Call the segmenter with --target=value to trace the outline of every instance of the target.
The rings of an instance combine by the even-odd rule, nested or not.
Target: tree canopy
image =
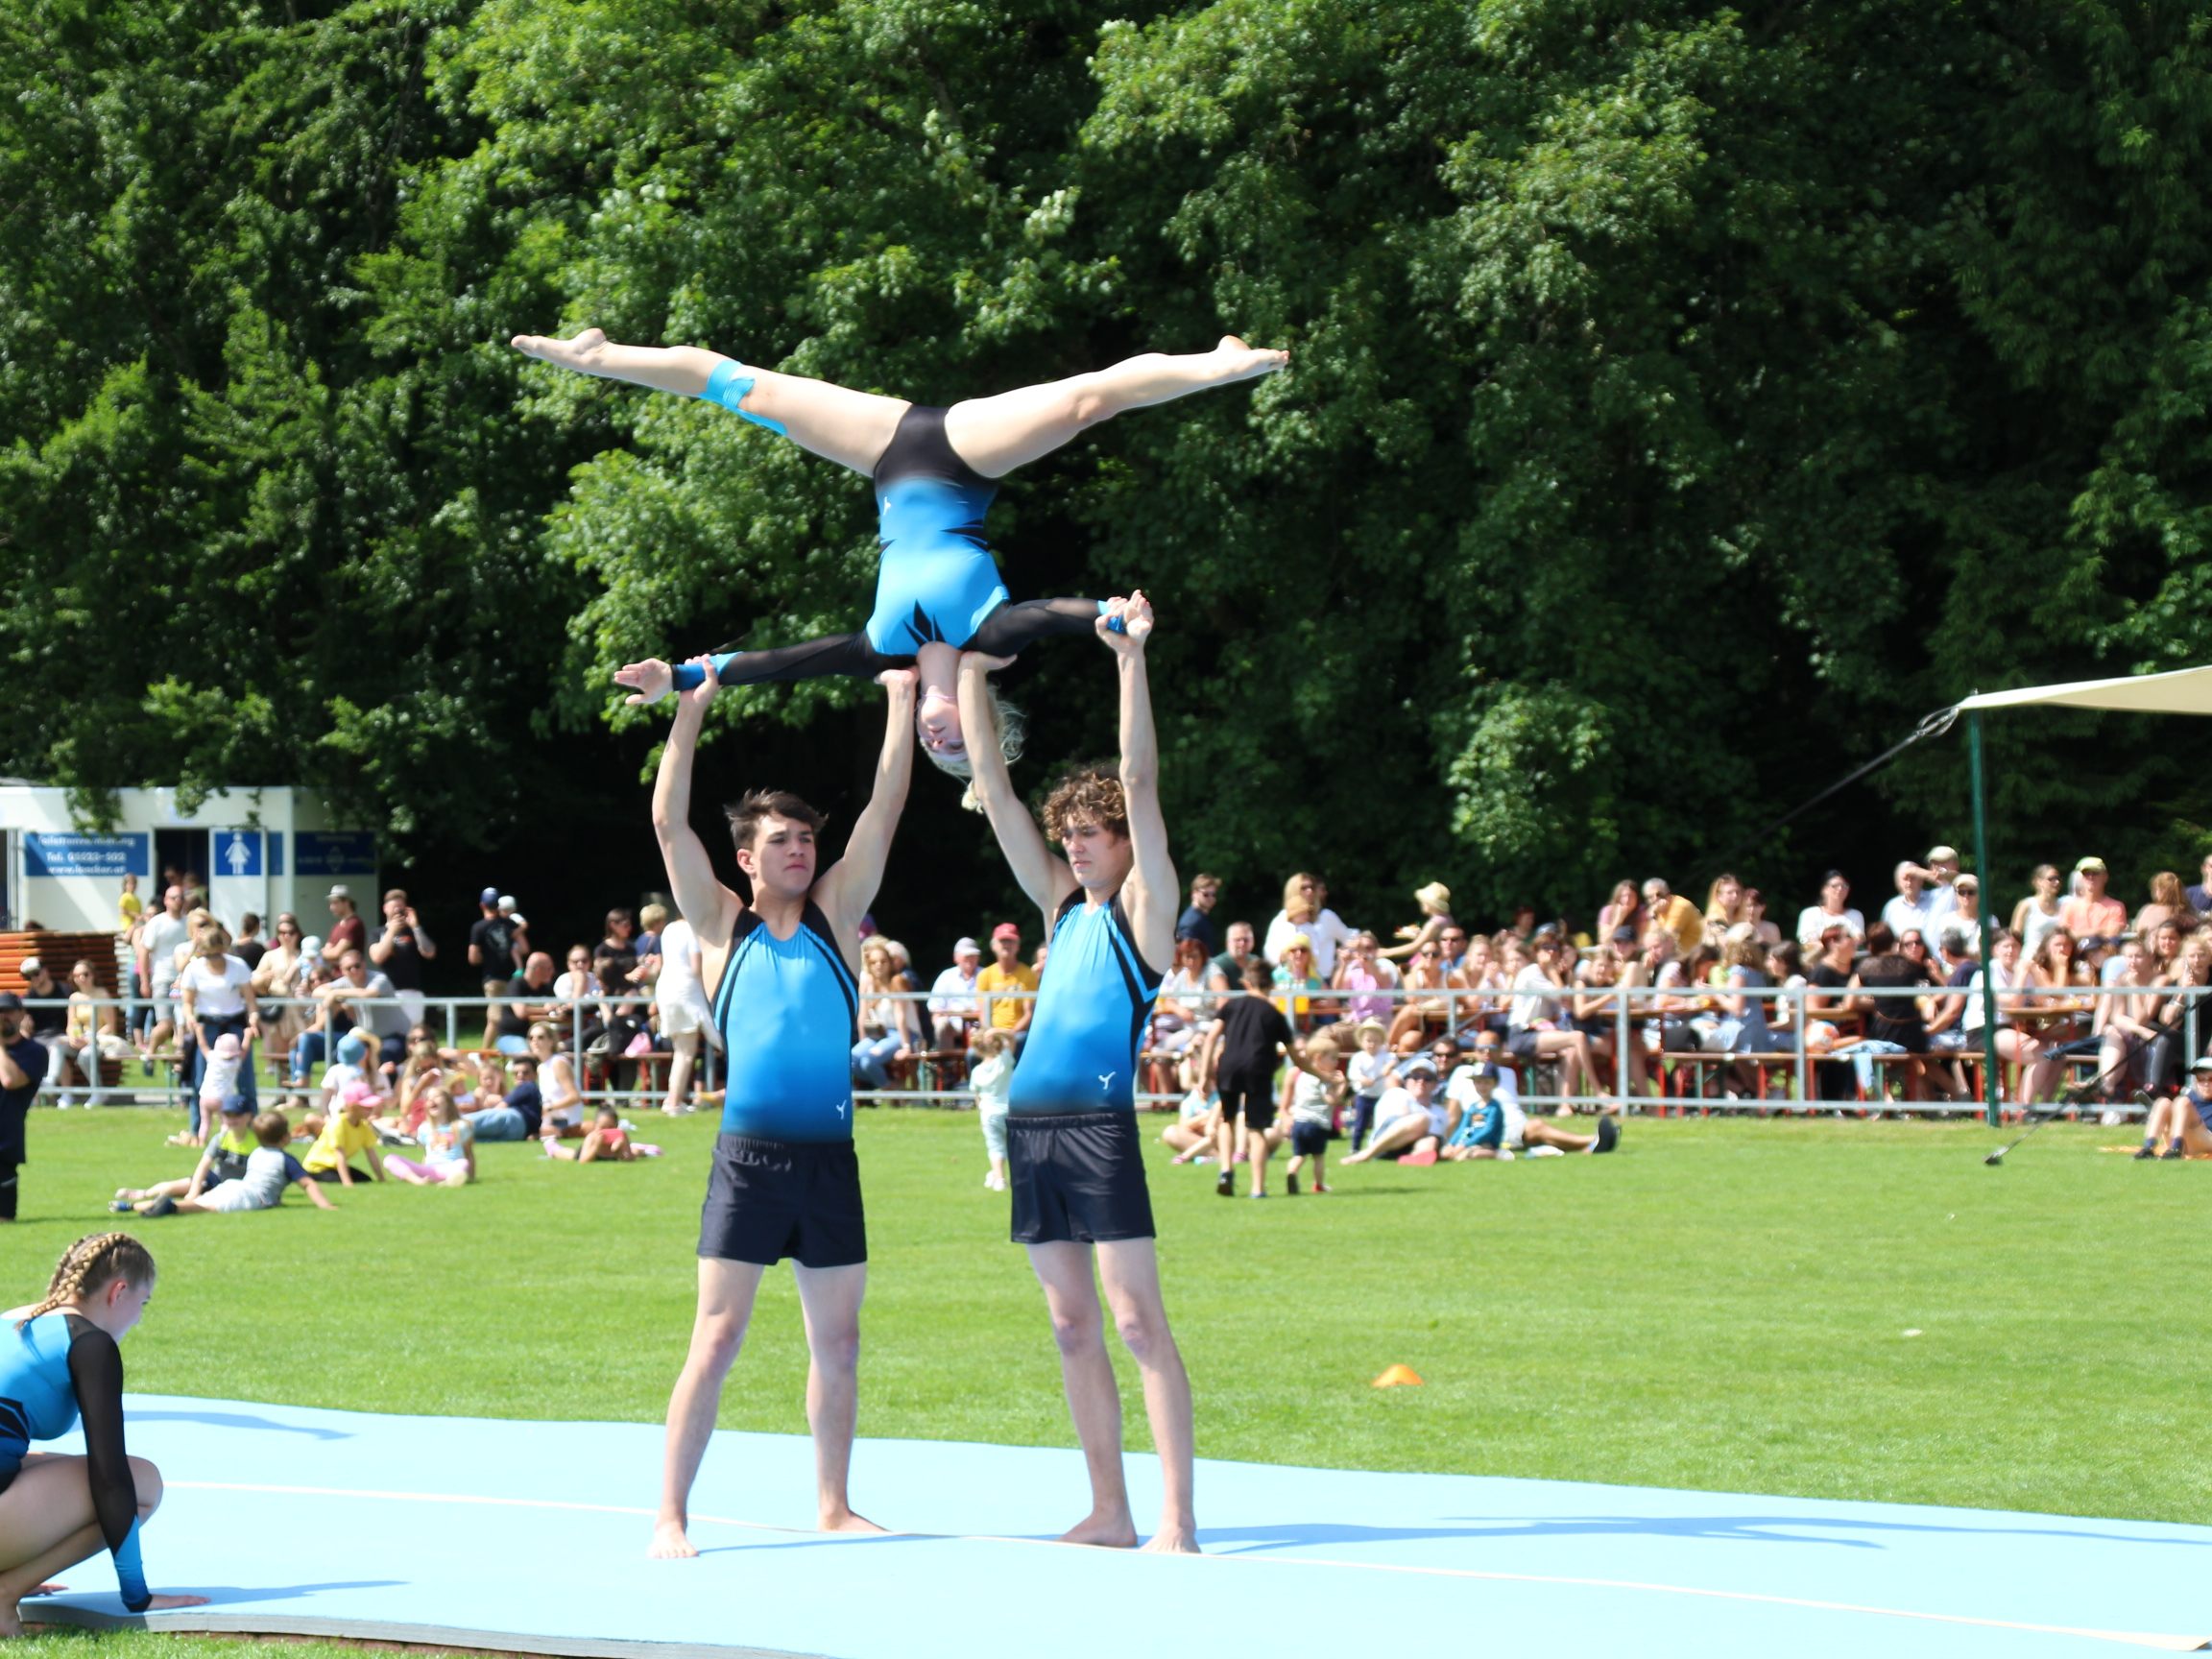
[[[1323,868],[1383,922],[1438,875],[1479,915],[1523,896],[1588,915],[1614,877],[1665,871],[1688,890],[1724,859],[1784,892],[1831,860],[1872,876],[1929,838],[1966,839],[1958,747],[1925,744],[1820,814],[1763,835],[1779,813],[1969,690],[2211,661],[2212,19],[2190,4],[2031,0],[1915,9],[1567,4],[1564,0],[1218,0],[1213,4],[608,0],[23,2],[0,18],[18,95],[0,106],[1,650],[37,713],[10,723],[0,767],[101,795],[137,781],[313,785],[425,861],[510,844],[586,792],[596,823],[636,807],[657,716],[621,708],[607,676],[624,660],[850,630],[866,612],[875,561],[870,494],[854,477],[722,411],[527,364],[506,338],[586,325],[939,403],[1237,333],[1292,350],[1290,373],[1117,420],[1017,475],[989,520],[1013,592],[1152,593],[1166,794],[1178,855],[1261,899],[1291,868]],[[2042,714],[1991,724],[1999,887],[2087,835],[2117,869],[2194,858],[2212,811],[2212,733],[2128,717]],[[727,695],[716,721],[826,789],[864,777],[874,692],[824,682]],[[1032,652],[1011,678],[1034,717],[1033,762],[1111,747],[1104,655],[1076,643]],[[950,917],[1005,897],[981,846],[930,897]],[[922,778],[931,832],[980,838]]]

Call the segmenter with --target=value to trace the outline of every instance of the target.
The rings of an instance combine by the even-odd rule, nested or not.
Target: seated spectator
[[[1468,938],[1456,970],[1457,980],[1466,993],[1458,1000],[1460,1025],[1466,1031],[1492,1030],[1502,1041],[1504,1034],[1510,982],[1502,970],[1493,942],[1488,936],[1478,935]],[[1440,942],[1449,949],[1449,935]],[[1454,971],[1447,965],[1448,975]]]
[[[2083,994],[2095,981],[2077,959],[2077,941],[2064,926],[2046,933],[2042,947],[2031,963],[2030,979],[2044,994],[2032,1000],[2034,1034],[2046,1054],[2055,1057],[2093,1051],[2097,1041],[2089,1034],[2095,999]],[[2021,1024],[2026,1027],[2029,1019],[2024,1013]]]
[[[1155,1052],[1181,1054],[1190,1047],[1210,1017],[1211,1000],[1205,990],[1211,964],[1202,943],[1194,936],[1183,936],[1176,941],[1173,964],[1164,978],[1151,1022],[1147,1046]]]
[[[1373,1137],[1364,1148],[1340,1159],[1340,1168],[1386,1156],[1406,1165],[1431,1165],[1437,1162],[1442,1146],[1457,1126],[1459,1111],[1445,1104],[1435,1064],[1424,1055],[1414,1057],[1402,1070],[1403,1083],[1386,1091],[1378,1103]]]
[[[2060,924],[2078,938],[2091,934],[2117,935],[2127,930],[2128,917],[2124,902],[2106,894],[2108,875],[2104,861],[2091,854],[2079,860],[2075,869],[2078,891],[2075,895],[2060,903]]]
[[[2063,878],[2056,866],[2046,863],[2037,866],[2032,875],[2032,892],[2016,904],[2010,920],[2010,928],[2021,940],[2023,952],[2031,961],[2039,950],[2045,933],[2064,924],[2061,901]]]
[[[463,1115],[469,1124],[473,1140],[483,1142],[521,1142],[535,1137],[539,1126],[535,1082],[525,1084],[520,1080],[524,1070],[533,1067],[530,1061],[517,1061],[517,1081],[510,1087],[503,1057],[495,1053],[475,1056],[476,1075],[470,1106]]]
[[[1315,874],[1304,873],[1292,876],[1285,886],[1284,906],[1268,924],[1261,950],[1271,962],[1282,962],[1289,936],[1303,933],[1312,954],[1312,970],[1324,978],[1334,971],[1335,955],[1355,932],[1334,911],[1327,907],[1327,883]]]
[[[559,1033],[549,1023],[540,1022],[531,1026],[528,1039],[541,1098],[540,1139],[579,1138],[584,1132],[584,1103],[571,1057],[559,1049]]]
[[[1624,927],[1598,946],[1577,965],[1573,977],[1574,991],[1571,1000],[1573,1027],[1587,1037],[1593,1062],[1611,1064],[1616,1058],[1622,1024],[1619,1017],[1623,1000],[1619,990],[1628,958],[1636,954],[1634,938]],[[1630,1009],[1624,1073],[1627,1093],[1642,1094],[1646,1087],[1647,1068],[1638,1027]]]
[[[1746,891],[1738,877],[1724,872],[1711,883],[1705,907],[1703,942],[1718,951],[1724,946],[1729,930],[1749,920]]]
[[[1904,1091],[1907,1101],[1922,1099],[1926,1092],[1929,1041],[1922,997],[1936,984],[1926,959],[1924,937],[1917,926],[1907,931],[1913,948],[1908,950],[1885,920],[1868,928],[1865,952],[1851,982],[1852,990],[1875,994],[1865,998],[1866,1026],[1862,1054],[1886,1053],[1904,1055]],[[1871,1099],[1883,1098],[1878,1070],[1868,1057],[1860,1063],[1860,1080]]]
[[[1394,963],[1387,959],[1374,932],[1361,930],[1339,956],[1332,987],[1347,995],[1342,1005],[1344,1018],[1356,1022],[1373,1021],[1386,1022],[1395,1014],[1394,998],[1388,994],[1399,986],[1401,976]],[[1438,937],[1439,964],[1448,946],[1442,937]]]
[[[102,1066],[104,1058],[125,1058],[131,1050],[122,1033],[121,1008],[103,994],[90,962],[80,960],[71,967],[68,999],[61,1033],[54,1051],[56,1059],[67,1065],[87,1087],[86,1107],[102,1105]],[[60,1091],[57,1105],[66,1109],[73,1101],[59,1068],[50,1066],[50,1073]]]
[[[1311,994],[1327,990],[1327,981],[1316,972],[1313,947],[1304,934],[1291,934],[1286,941],[1280,964],[1271,976],[1277,992],[1276,1005],[1290,1020],[1293,1029],[1303,1035],[1313,1032],[1322,1007]]]
[[[1796,1037],[1801,998],[1792,993],[1801,993],[1808,983],[1799,948],[1792,940],[1770,946],[1766,956],[1766,970],[1773,986],[1782,994],[1773,998],[1768,1023],[1770,1036],[1778,1047],[1791,1046]]]
[[[2146,974],[2152,978],[2174,968],[2179,960],[2185,931],[2178,919],[2170,918],[2142,938],[2146,948]]]
[[[1804,1012],[1808,1024],[1806,1040],[1811,1046],[1811,1022],[1816,1022],[1834,1026],[1839,1033],[1863,1021],[1873,999],[1853,990],[1858,936],[1839,918],[1826,924],[1819,937],[1820,954],[1808,968]],[[1822,1099],[1849,1099],[1852,1094],[1853,1068],[1842,1064],[1822,1064],[1815,1073]],[[1863,1033],[1854,1028],[1846,1034],[1855,1045]]]
[[[1637,885],[1633,880],[1623,879],[1617,882],[1610,899],[1599,910],[1597,925],[1599,939],[1612,938],[1623,926],[1633,929],[1633,936],[1641,939],[1647,921]]]
[[[1176,1153],[1172,1164],[1181,1165],[1206,1161],[1215,1142],[1220,1112],[1220,1099],[1194,1086],[1180,1100],[1177,1117],[1164,1127],[1160,1140]]]
[[[1441,941],[1441,934],[1452,925],[1450,889],[1441,882],[1432,881],[1416,890],[1413,896],[1421,911],[1420,923],[1402,926],[1396,929],[1396,937],[1405,943],[1378,950],[1380,957],[1393,961],[1411,956],[1421,945]]]
[[[1968,982],[1965,1017],[1968,1053],[1981,1046],[1984,1030],[1983,986],[1985,978],[1995,992],[1998,1028],[1994,1036],[1999,1061],[2011,1063],[2020,1070],[2022,1106],[2048,1097],[2060,1065],[2047,1056],[2032,1030],[2039,1014],[2033,1005],[2032,980],[2022,962],[2019,936],[2006,928],[1995,935],[1995,960],[1977,970]]]
[[[567,950],[565,970],[554,982],[551,995],[554,1000],[569,1006],[599,1000],[604,989],[602,983],[593,971],[594,956],[587,947],[575,944]]]
[[[1785,942],[1780,926],[1768,918],[1767,902],[1759,888],[1745,888],[1744,893],[1745,921],[1737,926],[1749,928],[1749,936],[1769,950]]]
[[[1960,877],[1960,857],[1956,849],[1946,844],[1938,844],[1931,849],[1921,863],[1926,873],[1928,897],[1933,906],[1933,916],[1938,926],[1946,922],[1957,909],[1956,884]]]
[[[2212,984],[2212,939],[2201,929],[2186,938],[2171,967],[2153,974],[2152,984],[2159,994],[2153,1020],[2158,1034],[2152,1039],[2146,1066],[2148,1090],[2160,1094],[2172,1093],[2178,1085],[2177,1075],[2187,1028],[2187,1015],[2191,1005],[2202,1006],[2203,988]]]
[[[308,1175],[317,1182],[349,1187],[364,1182],[385,1180],[385,1172],[379,1153],[380,1140],[373,1120],[382,1098],[365,1081],[348,1084],[339,1099],[339,1110],[330,1116],[303,1162]],[[367,1171],[354,1169],[350,1161],[355,1153],[363,1155]]]
[[[1849,881],[1840,871],[1831,870],[1823,878],[1819,903],[1800,911],[1794,934],[1801,947],[1809,950],[1820,947],[1828,928],[1834,926],[1842,926],[1854,942],[1864,939],[1865,926],[1861,912],[1847,904],[1850,889]]]
[[[374,1063],[396,1071],[404,1057],[403,1032],[410,1022],[397,1001],[393,984],[382,973],[371,973],[363,950],[349,950],[340,958],[340,978],[318,989],[315,996],[328,1009],[327,1019],[342,1028],[349,1022],[375,1044]],[[315,1033],[303,1034],[301,1042],[306,1043]]]
[[[1451,1018],[1451,977],[1441,966],[1441,947],[1433,943],[1417,949],[1401,978],[1400,988],[1404,995],[1388,1031],[1388,1046],[1395,1050],[1406,1053],[1420,1046],[1426,1029],[1447,1027]]]
[[[1960,927],[1969,954],[1978,961],[1982,949],[1981,935],[1982,922],[1979,907],[1980,878],[1971,875],[1960,875],[1951,887],[1951,908],[1942,915],[1940,928]]]
[[[1939,930],[1940,959],[1930,966],[1946,993],[1933,999],[1933,1009],[1926,1022],[1931,1055],[1939,1058],[1931,1062],[1931,1075],[1955,1103],[1971,1097],[1957,1059],[1966,1047],[1965,1012],[1967,989],[1979,963],[1966,948],[1969,936],[1956,912]]]
[[[1254,926],[1247,921],[1231,922],[1225,933],[1226,949],[1210,962],[1208,989],[1215,998],[1238,992],[1242,986],[1245,966],[1256,958]]]
[[[2212,853],[2208,853],[2203,859],[2200,868],[2200,881],[2185,889],[2185,899],[2192,911],[2200,918],[2212,913]]]
[[[1040,983],[1038,975],[1022,960],[1022,939],[1020,927],[1010,921],[998,924],[991,934],[992,962],[981,969],[975,979],[980,1002],[980,1026],[1007,1033],[1011,1041],[1013,1055],[1018,1062],[1035,1013],[1034,995]],[[1176,962],[1184,960],[1183,943],[1194,944],[1200,967],[1195,978],[1187,983],[1186,992],[1194,996],[1203,992],[1205,948],[1194,941],[1178,941]]]
[[[1767,1023],[1766,999],[1758,994],[1771,986],[1765,968],[1767,951],[1755,938],[1741,937],[1728,944],[1721,959],[1720,996],[1716,1000],[1720,1019],[1709,1041],[1714,1051],[1743,1055],[1770,1052],[1775,1043]],[[1758,1093],[1757,1067],[1752,1061],[1739,1060],[1730,1067],[1734,1093],[1748,1095]]]
[[[2157,996],[2152,986],[2148,955],[2139,938],[2125,940],[2114,957],[2115,972],[2103,981],[2107,993],[2097,1000],[2092,1028],[2098,1040],[2098,1095],[2105,1103],[2116,1103],[2128,1092],[2130,1078],[2142,1070],[2155,1033],[2154,1018]]]
[[[1621,1132],[1620,1118],[1610,1115],[1599,1116],[1595,1135],[1582,1136],[1539,1119],[1530,1120],[1502,1090],[1507,1079],[1496,1065],[1481,1062],[1462,1069],[1471,1096],[1453,1134],[1440,1149],[1440,1157],[1453,1161],[1510,1160],[1525,1151],[1593,1154],[1610,1152],[1617,1146]]]
[[[1881,917],[1894,939],[1901,941],[1907,934],[1917,932],[1923,935],[1938,914],[1938,907],[1929,881],[1929,872],[1909,860],[1896,865],[1893,878],[1897,893],[1884,904]]]
[[[493,1046],[505,1055],[516,1058],[528,1052],[527,1034],[533,1024],[558,1022],[565,1009],[555,990],[558,978],[552,957],[546,952],[533,952],[526,957],[522,970],[511,976],[506,987],[506,1001],[496,1007]]]
[[[1677,953],[1686,958],[1702,943],[1705,932],[1704,917],[1694,902],[1674,893],[1664,878],[1652,878],[1644,882],[1643,891],[1647,918],[1646,933],[1654,926],[1663,927],[1673,937]]]
[[[1196,939],[1208,959],[1220,951],[1222,945],[1211,913],[1218,901],[1221,885],[1220,878],[1207,873],[1201,873],[1192,878],[1190,887],[1190,903],[1177,921],[1176,939]]]
[[[2164,1100],[2152,1101],[2146,1095],[2142,1097],[2151,1108],[2144,1142],[2133,1157],[2139,1160],[2159,1156],[2172,1160],[2186,1156],[2212,1157],[2212,1053],[2196,1060],[2187,1091]]]
[[[1507,1049],[1525,1063],[1556,1063],[1559,1069],[1561,1094],[1568,1097],[1598,1094],[1588,1037],[1573,1028],[1567,1007],[1561,940],[1539,931],[1529,944],[1533,959],[1515,979],[1508,1013]],[[1702,934],[1702,920],[1692,905],[1688,911]],[[1562,1115],[1572,1109],[1562,1104]],[[1654,903],[1655,915],[1663,907]]]
[[[868,939],[862,947],[862,971],[858,983],[858,1037],[852,1051],[852,1077],[856,1086],[881,1093],[891,1088],[890,1067],[918,1053],[922,1049],[917,1004],[897,994],[902,988],[892,954],[879,936]]]
[[[2155,875],[2150,884],[2150,902],[2139,910],[2133,924],[2133,932],[2139,938],[2149,938],[2158,926],[2171,920],[2185,926],[2194,924],[2197,912],[2187,903],[2177,873],[2162,870]]]
[[[421,1160],[391,1153],[382,1160],[388,1172],[400,1181],[417,1186],[465,1186],[476,1178],[472,1125],[462,1114],[450,1092],[442,1086],[434,1086],[425,1092],[425,1115],[415,1135],[423,1154]]]
[[[952,965],[941,972],[931,989],[928,1007],[935,1048],[964,1053],[970,1033],[979,1020],[978,979],[982,950],[974,939],[964,936],[954,944]]]

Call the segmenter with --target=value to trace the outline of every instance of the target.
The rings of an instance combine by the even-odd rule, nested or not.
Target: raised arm
[[[1018,883],[1045,916],[1047,926],[1063,900],[1078,885],[1065,860],[1054,854],[1031,813],[1016,794],[1007,766],[995,735],[996,726],[987,696],[987,675],[999,661],[977,653],[962,653],[957,684],[957,697],[973,772],[972,787]]]
[[[1115,613],[1099,615],[1094,630],[1116,655],[1119,689],[1120,776],[1132,847],[1134,868],[1121,893],[1139,950],[1149,963],[1162,964],[1170,959],[1180,889],[1171,858],[1158,791],[1158,755],[1144,651],[1154,626],[1153,611],[1142,591],[1135,591]]]
[[[737,895],[717,879],[709,855],[689,822],[691,774],[706,710],[719,685],[709,664],[702,685],[680,696],[677,713],[663,746],[652,801],[653,825],[679,911],[691,920],[701,943],[720,947],[729,942],[743,905]]]
[[[855,822],[843,855],[817,882],[815,896],[839,940],[848,942],[880,887],[893,837],[908,794],[916,741],[914,721],[918,680],[913,668],[887,670],[879,677],[886,692],[886,729],[870,800]]]

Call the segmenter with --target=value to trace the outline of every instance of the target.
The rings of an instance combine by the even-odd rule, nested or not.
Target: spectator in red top
[[[2128,931],[2128,913],[2123,902],[2106,894],[2108,875],[2104,861],[2093,855],[2081,858],[2075,868],[2080,891],[2064,901],[2060,907],[2060,925],[2078,938],[2093,934],[2117,936]]]
[[[344,884],[336,884],[329,890],[327,901],[333,919],[322,948],[322,958],[335,966],[349,950],[360,951],[366,960],[369,944],[366,927],[349,887]]]

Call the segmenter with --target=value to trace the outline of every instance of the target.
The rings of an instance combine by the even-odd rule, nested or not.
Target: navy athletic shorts
[[[1326,1153],[1329,1142],[1334,1138],[1334,1132],[1328,1125],[1305,1120],[1295,1120],[1291,1128],[1292,1152],[1301,1156],[1320,1156]]]
[[[1142,1161],[1142,1143],[1133,1111],[1109,1110],[1067,1113],[1011,1113],[1006,1119],[1008,1162],[1012,1195],[1012,1239],[1023,1243],[1059,1241],[1110,1242],[1156,1236]]]
[[[851,1142],[795,1142],[724,1133],[716,1141],[697,1253],[700,1257],[770,1265],[787,1257],[805,1266],[821,1268],[863,1263],[867,1258],[864,1217],[855,1149]]]

